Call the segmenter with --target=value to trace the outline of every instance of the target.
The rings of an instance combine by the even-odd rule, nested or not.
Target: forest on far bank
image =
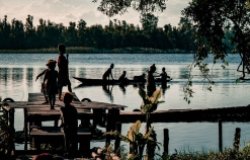
[[[16,19],[8,20],[7,15],[0,19],[0,52],[6,52],[28,50],[31,52],[54,52],[58,44],[63,43],[70,48],[72,52],[78,52],[99,53],[104,52],[127,53],[146,53],[150,52],[154,53],[177,52],[187,53],[194,52],[197,48],[194,36],[196,32],[195,26],[186,18],[181,18],[178,26],[172,26],[171,24],[167,24],[162,27],[157,27],[158,18],[150,14],[141,17],[141,27],[133,24],[129,24],[125,21],[114,20],[109,22],[109,24],[104,26],[98,25],[87,26],[87,23],[82,19],[77,22],[70,22],[68,26],[64,26],[62,23],[58,24],[50,21],[50,20],[39,19],[39,24],[34,27],[34,16],[28,15],[25,22]],[[232,52],[234,48],[226,36],[224,41],[230,52]],[[228,38],[233,32],[228,31]]]

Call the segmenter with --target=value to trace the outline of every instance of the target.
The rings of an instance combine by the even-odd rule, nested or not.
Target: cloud
[[[28,14],[34,16],[34,20],[35,24],[38,24],[38,20],[41,18],[48,20],[48,19],[56,23],[62,23],[67,26],[70,21],[78,22],[81,18],[87,22],[87,25],[100,24],[104,24],[102,25],[108,24],[109,20],[117,19],[120,20],[124,20],[129,23],[140,24],[139,18],[140,16],[137,12],[131,9],[127,12],[122,15],[117,15],[111,18],[108,17],[97,10],[98,3],[92,3],[91,1],[81,0],[39,0],[41,1],[35,0],[24,0],[20,1],[16,0],[0,0],[0,16],[3,17],[3,15],[8,15],[9,19],[15,18],[24,21]],[[159,26],[170,23],[174,25],[178,24],[181,13],[181,10],[187,6],[187,3],[191,0],[176,0],[174,1],[167,1],[167,9],[162,13],[156,13],[159,17]]]
[[[164,12],[159,14],[159,25],[162,26],[166,24],[169,24],[177,26],[179,22],[181,16],[181,11],[186,7],[187,7],[189,2],[191,2],[191,0],[176,0],[174,1],[168,1],[167,4],[167,8]]]

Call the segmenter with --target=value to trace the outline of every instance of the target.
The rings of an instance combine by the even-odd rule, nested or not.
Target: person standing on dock
[[[56,65],[56,61],[51,59],[52,60],[49,60],[47,64],[48,68],[48,69],[45,73],[44,79],[43,83],[45,84],[46,91],[48,95],[49,103],[51,107],[51,109],[54,109],[54,107],[56,99],[56,95],[58,92],[58,73],[55,69]]]
[[[61,44],[60,44],[58,48],[59,50],[58,64],[59,72],[58,82],[59,88],[58,86],[59,94],[59,100],[61,100],[62,93],[63,87],[64,86],[68,86],[68,91],[71,92],[72,92],[71,83],[69,79],[69,75],[68,62],[69,64],[68,59],[68,53],[66,57],[63,55],[66,53],[66,49],[65,45]]]
[[[48,104],[49,103],[48,96],[46,92],[46,87],[44,83],[42,81],[41,88],[41,92],[43,93],[45,100],[46,101],[42,104]],[[50,69],[46,69],[44,70],[40,73],[37,75],[35,80],[37,81],[39,78],[40,77],[44,75],[46,74],[44,73],[48,72],[46,71]]]
[[[69,158],[71,158],[77,150],[77,133],[78,125],[77,116],[78,114],[76,108],[71,104],[73,99],[73,95],[71,93],[67,92],[64,96],[64,107],[61,107],[62,123],[62,124],[64,131],[64,138],[66,150],[69,156]]]
[[[105,80],[107,80],[111,77],[112,80],[114,80],[112,73],[112,69],[114,68],[114,64],[112,63],[108,69],[108,71],[107,69],[103,75],[102,79]]]

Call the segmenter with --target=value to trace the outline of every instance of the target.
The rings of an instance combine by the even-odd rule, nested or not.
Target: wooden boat
[[[144,84],[146,83],[146,79],[138,79],[134,80],[128,79],[120,81],[121,80],[110,80],[96,79],[84,78],[76,77],[72,77],[75,79],[81,82],[83,84],[81,85],[89,86],[106,85],[127,85],[140,84]],[[160,79],[156,79],[157,84],[158,83],[161,83]],[[168,79],[167,82],[168,82],[172,79]]]

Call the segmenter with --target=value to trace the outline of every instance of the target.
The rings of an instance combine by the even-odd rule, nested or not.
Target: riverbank
[[[179,53],[184,54],[189,53],[193,53],[193,51],[188,52],[183,50],[177,49],[165,50],[153,48],[134,47],[115,48],[113,49],[98,48],[90,47],[67,47],[67,52],[70,53],[101,53],[99,54],[106,53],[122,53],[120,54],[127,53],[144,53],[142,54],[148,53],[152,54],[153,53],[157,53],[155,54],[162,53]],[[58,52],[57,46],[52,48],[43,48],[25,49],[0,49],[0,53],[53,53]]]
[[[250,155],[250,146],[246,146],[238,151],[233,149],[226,149],[225,151],[221,152],[212,152],[208,153],[196,152],[181,152],[175,151],[177,152],[171,155],[167,155],[162,157],[163,160],[238,160],[242,159],[246,160],[249,159]]]

